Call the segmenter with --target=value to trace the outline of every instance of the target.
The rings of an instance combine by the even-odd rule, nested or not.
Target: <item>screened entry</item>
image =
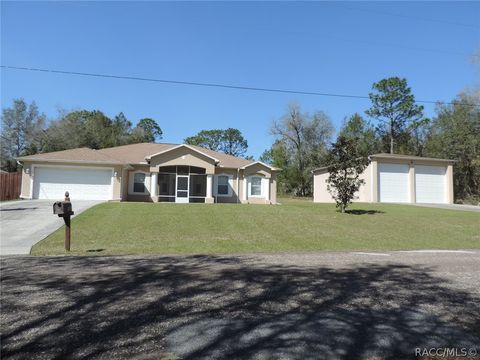
[[[159,168],[158,180],[159,192],[159,202],[193,203],[204,203],[207,191],[207,176],[204,168],[189,166],[167,166]]]

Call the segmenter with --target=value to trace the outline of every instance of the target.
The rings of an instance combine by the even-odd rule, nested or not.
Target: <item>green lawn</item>
[[[106,203],[95,206],[72,220],[72,254],[82,255],[129,254],[232,253],[265,252],[314,251],[428,249],[463,249],[480,248],[480,213],[396,205],[378,204],[355,204],[350,207],[357,213],[342,214],[335,211],[334,204],[314,204],[309,201],[281,199],[282,204],[277,206],[228,204],[194,204]],[[63,248],[64,228],[61,228],[33,247],[32,253],[36,255],[56,255],[65,253]]]

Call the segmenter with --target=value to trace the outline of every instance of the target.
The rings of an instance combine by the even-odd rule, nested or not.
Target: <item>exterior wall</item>
[[[128,200],[128,184],[129,170],[124,168],[123,170],[122,168],[121,190],[121,197],[122,201],[124,201]]]
[[[270,169],[261,164],[255,164],[243,170],[242,179],[240,183],[241,191],[241,203],[258,204],[276,204],[276,175],[273,171],[273,174]],[[248,197],[248,177],[257,175],[262,177],[262,187],[264,179],[266,179],[268,186],[268,196],[260,197]]]
[[[409,164],[409,198],[411,203],[416,203],[415,177],[415,165],[442,166],[446,167],[446,181],[447,199],[448,203],[453,204],[454,200],[453,187],[453,164],[445,162],[435,162],[430,160],[418,159],[413,160],[409,159],[382,159],[373,159],[360,177],[365,180],[365,184],[361,186],[356,199],[353,201],[364,202],[378,202],[379,195],[378,178],[378,164]],[[314,173],[314,202],[335,202],[327,190],[326,180],[329,172],[325,171],[319,171]]]
[[[223,174],[233,176],[232,187],[232,196],[229,197],[225,196],[215,196],[216,189],[212,189],[212,193],[214,197],[215,203],[238,203],[240,198],[239,197],[238,184],[239,186],[239,180],[237,176],[237,169],[230,169],[218,167],[215,170],[215,176]],[[213,180],[212,184],[213,188],[217,182]]]
[[[215,164],[214,160],[195,151],[185,147],[181,147],[176,149],[175,149],[156,156],[152,157],[150,161],[150,172],[158,172],[158,166],[193,166],[203,168],[205,168],[207,174],[215,174]]]
[[[327,186],[326,181],[329,174],[326,170],[325,172],[316,172],[314,175],[314,182],[313,201],[315,202],[330,203],[334,201],[330,194],[327,190]]]
[[[327,185],[326,181],[329,175],[329,174],[326,170],[322,172],[316,172],[314,175],[314,192],[313,201],[316,202],[332,203],[334,200],[330,194],[327,189]],[[372,202],[372,163],[367,166],[367,167],[361,175],[360,173],[360,179],[364,179],[365,184],[361,185],[359,191],[355,195],[354,202]]]
[[[270,169],[266,168],[266,167],[260,164],[256,164],[249,167],[244,170],[244,176],[247,177],[253,175],[261,175],[267,178],[271,178],[271,173]]]
[[[81,168],[82,166],[89,167],[96,167],[103,168],[101,167],[113,168],[114,172],[117,176],[113,176],[113,193],[112,200],[118,201],[122,199],[122,189],[123,166],[119,165],[112,165],[89,163],[82,163],[82,164],[63,162],[57,162],[53,163],[49,162],[29,162],[25,161],[23,164],[22,177],[21,198],[31,199],[33,195],[33,190],[31,187],[33,176],[34,178],[35,167],[49,167],[64,166]],[[29,173],[27,175],[27,168]]]
[[[277,174],[273,172],[270,181],[270,200],[271,204],[277,204]]]
[[[454,190],[453,171],[453,166],[454,165],[450,164],[447,167],[446,177],[447,185],[447,199],[449,204],[453,204],[454,202]]]
[[[158,172],[158,166],[171,166],[176,165],[195,166],[205,168],[207,175],[229,174],[233,177],[232,192],[232,197],[216,197],[206,198],[206,203],[244,203],[267,204],[275,204],[277,200],[276,189],[277,191],[276,174],[259,163],[244,170],[231,169],[218,167],[213,166],[213,160],[187,148],[180,148],[170,152],[154,157],[151,165],[134,165],[127,168],[120,165],[111,166],[102,164],[94,164],[84,163],[80,164],[63,162],[61,163],[39,162],[34,163],[25,161],[22,172],[21,193],[22,198],[30,199],[32,195],[31,185],[32,181],[33,166],[42,166],[103,167],[113,168],[116,175],[113,179],[113,196],[112,200],[119,201],[138,201],[147,202],[158,201],[158,197],[152,197],[150,193],[145,195],[129,194],[129,188],[132,186],[129,180],[131,172],[140,171],[145,172],[147,176],[151,176],[152,172]],[[264,198],[249,198],[245,192],[246,176],[259,175],[269,180],[269,199]],[[214,181],[211,181],[211,190],[210,194],[213,194]],[[165,163],[160,161],[165,159]]]
[[[150,165],[134,165],[126,171],[124,192],[125,196],[123,199],[127,201],[142,202],[151,202],[153,201],[150,195],[150,189],[147,185],[148,194],[131,194],[131,187],[134,185],[130,182],[131,174],[139,171],[143,172],[150,176]]]
[[[21,191],[20,198],[26,199],[30,199],[32,198],[31,185],[31,175],[32,171],[31,167],[31,163],[27,162],[24,162],[22,172]]]

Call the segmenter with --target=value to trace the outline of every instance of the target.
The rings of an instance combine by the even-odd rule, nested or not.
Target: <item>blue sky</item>
[[[463,89],[478,84],[478,75],[468,58],[480,45],[480,2],[244,2],[1,2],[1,64],[5,65],[179,80],[359,95],[367,95],[373,82],[389,76],[406,77],[417,99],[450,101]],[[249,142],[249,154],[257,157],[274,141],[268,132],[272,121],[283,114],[289,102],[297,102],[308,112],[322,110],[329,115],[338,130],[345,117],[357,112],[363,113],[369,106],[369,100],[349,99],[196,87],[7,70],[1,69],[1,106],[10,106],[13,98],[22,97],[28,101],[35,100],[42,111],[50,118],[55,118],[58,109],[100,109],[111,117],[121,111],[134,123],[143,117],[152,117],[159,122],[164,132],[163,141],[177,143],[203,129],[235,127],[241,130]],[[426,115],[434,115],[434,105],[426,105]]]

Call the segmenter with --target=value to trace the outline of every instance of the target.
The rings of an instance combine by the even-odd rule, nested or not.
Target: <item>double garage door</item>
[[[379,163],[378,168],[378,173],[379,201],[382,202],[407,203],[411,202],[410,196],[409,165],[405,164],[395,164]],[[446,166],[437,166],[415,165],[415,171],[414,190],[417,203],[447,203],[447,187]]]
[[[62,200],[66,191],[68,191],[72,200],[108,200],[112,199],[112,169],[108,168],[93,168],[71,167],[35,167],[33,177],[33,199],[43,199]]]

